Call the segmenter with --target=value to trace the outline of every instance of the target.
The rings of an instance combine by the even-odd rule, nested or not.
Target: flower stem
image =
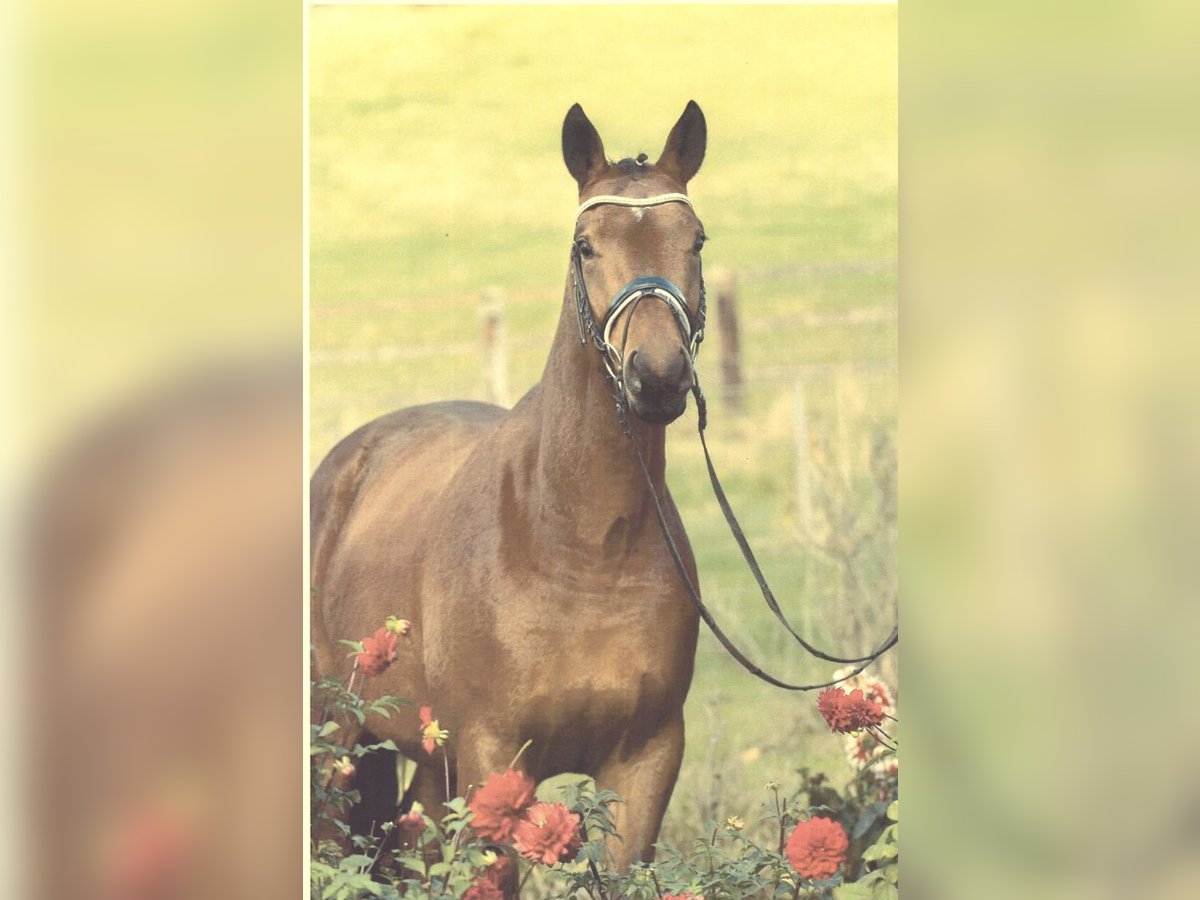
[[[652,869],[650,869],[650,874],[659,900],[662,900],[663,896],[663,891],[658,879],[656,872]]]
[[[392,832],[397,829],[393,829],[383,833],[378,846],[376,852],[370,862],[363,870],[364,873],[369,873],[373,871],[381,856],[385,846]],[[374,833],[374,823],[372,823],[371,833],[372,837]]]
[[[588,864],[590,870],[597,885],[601,900],[608,900],[608,896],[604,889],[600,875],[593,861],[589,859]]]
[[[443,753],[445,780],[446,799],[447,803],[452,799],[450,787],[450,778],[448,757],[448,753],[444,745],[443,748]]]
[[[880,744],[882,744],[885,748],[894,752],[898,752],[897,747],[893,746],[882,737],[876,733],[877,727],[869,729],[870,732]]]
[[[528,739],[521,747],[513,758],[508,767],[509,769],[513,769],[521,756],[524,752],[532,743],[532,739]]]
[[[780,802],[779,789],[777,787],[772,788],[775,800],[776,816],[779,823],[779,841],[778,852],[782,855],[784,851],[785,843],[785,826],[782,806]]]
[[[534,863],[529,863],[526,868],[526,870],[519,883],[516,891],[515,898],[519,899],[522,891],[534,868]]]

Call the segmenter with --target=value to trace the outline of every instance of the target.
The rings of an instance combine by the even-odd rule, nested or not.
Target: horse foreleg
[[[596,774],[597,788],[617,792],[623,802],[614,806],[614,825],[621,840],[608,840],[608,851],[617,870],[625,872],[632,862],[653,860],[655,843],[679,770],[684,748],[684,725],[681,713],[630,753],[624,752],[619,746]]]

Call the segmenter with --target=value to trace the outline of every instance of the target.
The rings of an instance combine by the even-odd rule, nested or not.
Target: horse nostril
[[[693,386],[694,376],[690,361],[686,355],[682,352],[657,370],[647,363],[645,355],[639,356],[636,351],[631,353],[626,364],[626,386],[629,391],[665,400],[687,394]]]
[[[625,380],[627,389],[636,392],[640,390],[642,385],[642,379],[638,369],[638,354],[636,350],[631,353],[625,366],[626,372]]]

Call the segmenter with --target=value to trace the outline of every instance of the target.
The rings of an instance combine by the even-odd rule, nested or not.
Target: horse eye
[[[696,239],[691,251],[695,254],[700,254],[707,240],[706,235],[700,234]]]
[[[594,248],[590,242],[586,237],[579,237],[575,242],[581,256],[586,259],[592,258],[595,254]]]

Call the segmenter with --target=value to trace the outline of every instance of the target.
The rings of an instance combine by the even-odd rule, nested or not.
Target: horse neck
[[[561,537],[575,536],[588,545],[603,542],[620,519],[625,527],[636,526],[653,514],[652,502],[633,447],[618,418],[611,385],[593,342],[581,343],[569,280],[562,312],[540,387],[541,425],[538,443],[535,484],[541,523]],[[665,426],[648,425],[631,416],[629,422],[660,500],[665,498]]]

